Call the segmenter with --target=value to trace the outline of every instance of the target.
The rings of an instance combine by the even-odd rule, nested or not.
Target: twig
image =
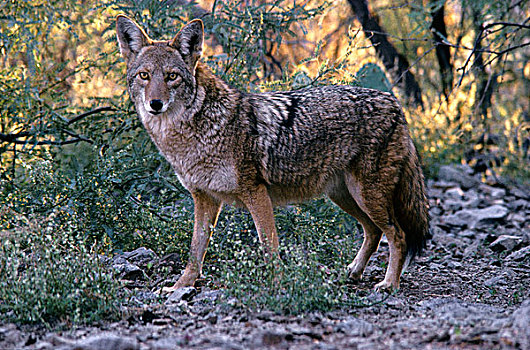
[[[79,142],[87,142],[91,144],[95,143],[92,140],[80,137],[63,141],[57,141],[47,140],[34,142],[30,142],[27,140],[19,140],[17,139],[6,141],[4,139],[5,134],[0,134],[0,140],[2,141],[20,145],[30,144],[35,145],[55,145],[59,146],[76,143]]]
[[[27,140],[18,140],[21,138],[26,138],[32,136],[37,136],[36,134],[25,131],[20,131],[22,132],[8,134],[0,133],[0,142],[6,142],[20,145],[24,145],[30,143],[34,145],[58,145],[58,146],[80,142],[86,142],[92,144],[95,142],[81,135],[79,135],[67,130],[60,130],[63,132],[73,137],[71,139],[62,141],[46,140],[39,141],[35,142],[30,142]],[[74,117],[66,122],[66,127],[88,116],[98,113],[106,111],[116,111],[116,109],[109,106],[104,106],[106,107],[101,107],[85,112]]]
[[[113,107],[107,106],[103,107],[100,107],[86,112],[78,115],[74,117],[68,121],[66,123],[67,126],[80,120],[90,115],[105,111],[117,111]]]

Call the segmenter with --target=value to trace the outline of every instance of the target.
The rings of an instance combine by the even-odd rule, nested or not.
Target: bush
[[[56,216],[61,214],[53,211],[49,216],[35,216],[31,218],[25,218],[13,213],[2,212],[2,216],[11,214],[17,216],[19,221],[24,223],[11,230],[0,232],[1,245],[0,250],[2,257],[0,261],[0,320],[4,322],[42,323],[48,326],[67,325],[74,323],[85,323],[103,319],[112,319],[118,317],[120,308],[119,286],[96,253],[79,234],[79,229],[73,221],[57,220]]]
[[[221,220],[215,231],[212,244],[205,265],[205,273],[215,275],[214,279],[226,287],[229,297],[236,297],[240,306],[256,311],[269,310],[281,313],[296,314],[319,310],[324,311],[359,304],[359,297],[343,282],[347,264],[353,259],[357,243],[353,238],[356,232],[354,219],[341,211],[327,200],[320,199],[300,206],[284,208],[276,210],[276,217],[280,238],[280,255],[267,262],[256,234],[249,214],[240,210],[228,209],[224,215],[225,224]]]

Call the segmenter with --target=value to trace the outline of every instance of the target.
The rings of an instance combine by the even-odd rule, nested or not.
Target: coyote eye
[[[146,72],[141,72],[140,71],[139,76],[142,80],[148,80],[149,78],[149,74]]]
[[[168,80],[173,81],[177,79],[178,77],[177,73],[169,73],[168,76]]]

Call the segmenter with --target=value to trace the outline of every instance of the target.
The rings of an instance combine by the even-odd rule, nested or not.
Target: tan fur
[[[377,249],[382,233],[387,236],[390,247],[390,261],[384,280],[376,285],[377,289],[398,288],[401,273],[408,260],[422,249],[428,236],[428,217],[423,178],[416,150],[410,137],[405,119],[397,100],[389,93],[349,86],[329,86],[292,91],[251,94],[233,89],[216,76],[200,61],[203,41],[203,26],[200,20],[189,22],[171,41],[152,41],[132,20],[120,15],[117,19],[118,39],[121,51],[127,63],[127,79],[129,92],[141,120],[155,144],[174,169],[183,185],[191,192],[195,205],[195,222],[189,262],[182,276],[172,289],[192,285],[200,275],[207,245],[223,202],[245,207],[250,211],[262,243],[271,255],[278,251],[278,239],[273,214],[273,205],[303,201],[324,193],[341,208],[359,220],[364,229],[365,238],[360,251],[348,268],[351,278],[360,279],[370,257]]]

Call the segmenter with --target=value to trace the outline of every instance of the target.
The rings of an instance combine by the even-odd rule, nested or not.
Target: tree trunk
[[[486,72],[486,68],[483,56],[482,37],[483,22],[479,11],[473,10],[473,21],[475,32],[475,45],[473,54],[475,58],[472,69],[476,72],[477,87],[475,95],[475,111],[479,114],[486,131],[488,123],[488,112],[491,107],[492,103],[491,101],[496,80],[495,76],[492,72],[491,75]],[[493,70],[492,64],[490,64],[490,69]]]
[[[386,69],[392,76],[395,84],[399,86],[405,93],[407,99],[415,105],[423,107],[422,98],[422,91],[414,76],[409,70],[410,66],[405,56],[398,53],[396,49],[388,40],[385,32],[380,25],[377,18],[371,14],[368,8],[367,0],[348,0],[352,9],[363,28],[365,35],[369,38],[383,62]]]
[[[447,99],[452,89],[454,76],[453,75],[453,67],[451,62],[450,47],[443,42],[447,40],[447,33],[444,19],[445,5],[443,2],[438,9],[436,5],[437,0],[431,0],[431,4],[433,4],[433,9],[431,13],[432,19],[431,29],[436,45],[436,52],[442,84],[443,93]]]

